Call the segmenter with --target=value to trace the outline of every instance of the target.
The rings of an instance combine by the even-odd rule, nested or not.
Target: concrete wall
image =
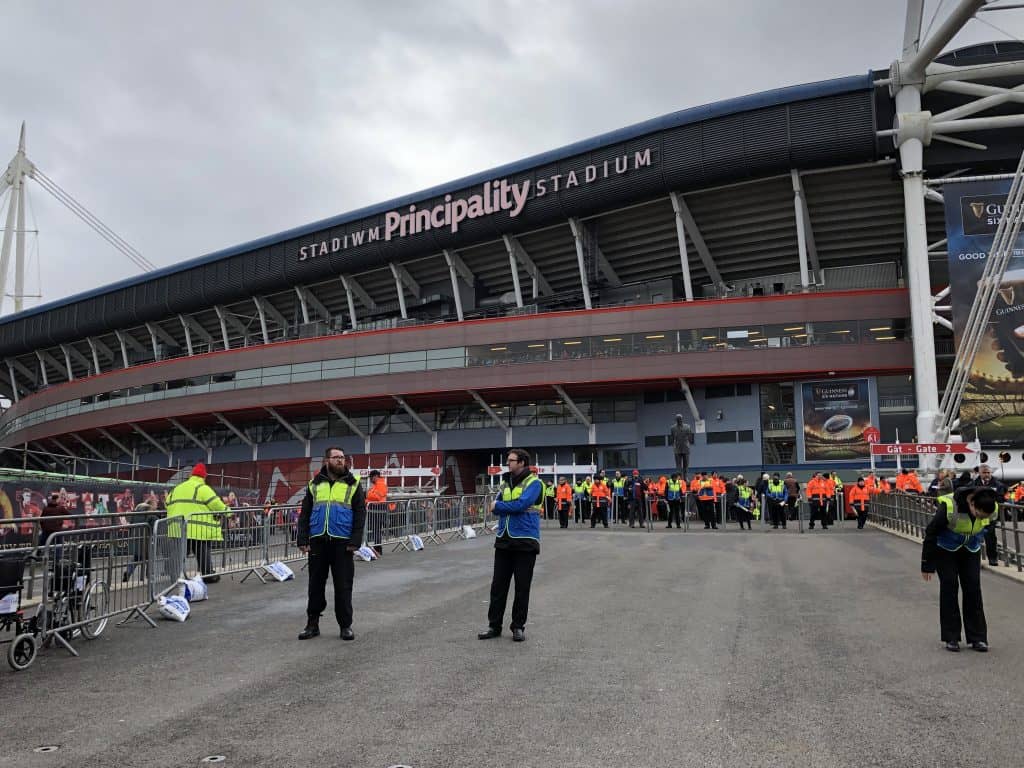
[[[695,434],[695,443],[691,447],[690,466],[694,468],[715,468],[761,466],[762,460],[759,391],[757,384],[752,384],[750,396],[705,399],[705,388],[699,387],[691,389],[699,413],[705,419],[707,431],[753,430],[753,443],[709,444],[705,434]],[[641,467],[666,470],[674,468],[674,457],[672,447],[644,448],[645,437],[653,435],[667,435],[674,423],[675,414],[682,413],[686,422],[693,426],[694,420],[684,400],[663,403],[645,404],[639,410],[638,426],[639,460]],[[716,417],[721,410],[721,419]]]

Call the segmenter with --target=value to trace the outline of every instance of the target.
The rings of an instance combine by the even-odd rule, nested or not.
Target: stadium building
[[[666,435],[677,412],[697,427],[691,466],[728,469],[866,466],[865,428],[873,424],[886,442],[920,432],[919,412],[933,410],[955,352],[949,324],[933,324],[932,297],[950,285],[941,187],[928,187],[897,146],[917,141],[925,179],[1012,173],[1023,147],[1019,128],[959,132],[956,143],[911,137],[896,116],[900,72],[884,70],[752,95],[683,110],[413,194],[230,248],[0,319],[0,350],[6,363],[0,393],[12,402],[0,419],[0,446],[90,459],[101,473],[109,460],[168,466],[314,458],[330,443],[357,454],[427,454],[479,477],[507,445],[535,449],[541,463],[581,461],[611,468],[670,469],[674,461]],[[979,67],[1020,64],[1024,45],[996,42],[951,52],[929,66],[974,71],[970,84],[983,88],[1015,87],[1001,68],[979,78]],[[921,112],[937,115],[971,103],[977,93],[919,86]],[[1013,100],[1003,100],[984,114],[1013,114]],[[9,449],[7,462],[40,462]]]

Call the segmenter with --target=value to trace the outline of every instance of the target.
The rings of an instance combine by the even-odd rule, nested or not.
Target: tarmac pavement
[[[4,727],[0,731],[0,766],[200,766],[205,756],[224,756],[223,766],[351,766],[355,768],[471,766],[972,766],[1019,765],[1024,744],[1024,585],[982,574],[992,652],[949,654],[939,642],[937,581],[921,581],[918,545],[876,530],[714,532],[638,531],[615,526],[607,530],[545,530],[533,588],[526,643],[475,639],[486,618],[493,539],[478,538],[356,565],[354,643],[341,642],[332,614],[323,617],[321,638],[297,642],[304,620],[306,572],[287,584],[221,581],[185,624],[110,626],[98,641],[79,641],[80,659],[51,648],[25,673],[0,672]],[[32,751],[45,744],[61,747],[46,755]]]

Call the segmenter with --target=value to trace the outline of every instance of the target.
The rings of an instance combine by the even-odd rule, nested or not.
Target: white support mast
[[[0,196],[10,190],[2,242],[0,246],[0,301],[7,296],[12,247],[15,255],[14,283],[13,300],[15,313],[24,309],[25,288],[25,198],[26,180],[31,179],[124,255],[141,271],[151,271],[156,267],[138,251],[124,240],[28,159],[26,155],[26,126],[22,122],[17,151],[0,180]]]
[[[18,150],[9,164],[0,186],[0,194],[10,188],[10,194],[3,238],[0,248],[0,302],[6,294],[12,244],[14,244],[16,259],[15,270],[14,307],[16,312],[23,308],[24,289],[25,223],[25,201],[24,196],[25,178],[33,176],[35,169],[33,165],[27,158],[25,152],[25,125],[23,121],[20,131]]]

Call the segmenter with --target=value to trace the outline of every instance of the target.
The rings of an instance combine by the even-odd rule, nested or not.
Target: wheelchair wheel
[[[108,623],[107,613],[109,605],[109,591],[105,582],[97,581],[87,587],[82,597],[80,621],[84,622],[81,626],[82,634],[88,639],[94,639],[102,634]]]
[[[7,657],[8,662],[12,669],[16,671],[22,671],[31,666],[35,659],[37,654],[38,647],[36,639],[32,634],[25,633],[16,636],[8,646]]]

